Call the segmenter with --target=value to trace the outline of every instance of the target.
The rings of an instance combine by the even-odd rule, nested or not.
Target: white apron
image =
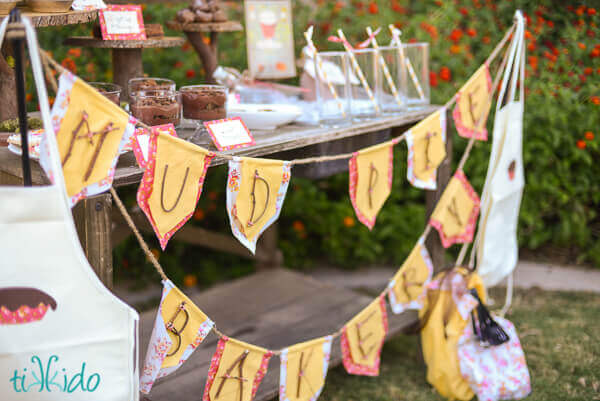
[[[134,401],[139,399],[137,367],[137,313],[115,297],[101,283],[88,263],[78,240],[67,198],[54,135],[48,135],[48,150],[52,166],[54,185],[34,187],[0,187],[0,316],[0,401],[63,401],[67,400],[96,401]],[[23,16],[40,105],[46,134],[51,132],[50,115],[35,33],[29,20]],[[8,17],[0,26],[0,44],[5,34]]]
[[[504,75],[497,103],[494,124],[492,150],[482,197],[481,219],[479,225],[477,245],[477,271],[487,288],[495,285],[514,271],[518,258],[517,228],[520,204],[525,183],[522,154],[522,141],[524,98],[524,25],[522,15],[517,12],[517,28],[510,48],[509,60]],[[506,104],[501,108],[509,81],[511,85]],[[520,81],[518,99],[516,99],[517,81]]]

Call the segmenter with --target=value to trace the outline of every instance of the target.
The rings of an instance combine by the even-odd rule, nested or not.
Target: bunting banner
[[[387,313],[384,296],[379,296],[370,304],[344,326],[341,337],[341,347],[343,364],[347,372],[350,374],[370,376],[379,376],[380,356],[383,345],[388,329]]]
[[[483,64],[471,77],[456,94],[456,104],[452,114],[458,134],[463,137],[468,138],[474,138],[478,140],[487,140],[488,134],[486,126],[487,118],[491,107],[492,81],[488,64]]]
[[[139,127],[135,129],[133,136],[132,135],[129,147],[130,147],[140,168],[145,169],[147,165],[149,144],[150,140],[150,132],[145,128]],[[174,137],[178,137],[173,124],[168,124],[155,127],[162,133],[168,134]]]
[[[389,289],[388,295],[391,308],[394,314],[398,314],[403,312],[408,309],[420,309],[424,306],[425,291],[426,287],[430,281],[433,274],[434,267],[428,251],[425,245],[425,237],[420,237],[417,243],[403,264],[388,285]]]
[[[66,186],[66,190],[71,206],[75,205],[81,199],[104,192],[111,187],[119,154],[128,143],[135,129],[136,120],[89,85],[71,73],[65,72],[59,77],[59,89],[50,115],[58,145]],[[45,136],[40,145],[40,164],[52,182],[54,182]]]
[[[432,190],[437,189],[437,168],[446,157],[446,109],[442,108],[432,114],[410,129],[406,134],[406,140],[408,149],[407,178],[412,185],[418,188]]]
[[[175,232],[185,224],[193,214],[201,194],[206,172],[214,154],[189,142],[173,136],[172,126],[159,126],[152,128],[149,141],[146,167],[137,194],[137,202],[148,218],[159,240],[162,249],[164,250],[168,242]]]
[[[353,154],[349,161],[349,191],[351,201],[358,219],[362,223],[371,230],[375,224],[376,218],[383,205],[389,196],[391,192],[393,177],[393,148],[397,141],[396,139],[363,149]]]
[[[267,370],[269,361],[273,353],[265,349],[237,340],[222,336],[218,343],[216,351],[212,358],[202,401],[251,401],[254,397],[259,386]]]
[[[164,280],[162,296],[147,352],[140,380],[140,391],[145,394],[149,393],[155,381],[174,372],[184,363],[212,329],[214,324],[201,310],[170,281]]]
[[[293,346],[282,350],[280,357],[280,374],[279,401],[315,401],[319,396],[325,383],[330,358],[332,341],[332,336],[325,337],[302,343]]]
[[[430,218],[429,224],[438,230],[442,244],[446,248],[455,243],[467,243],[472,241],[480,206],[480,201],[477,194],[468,181],[462,170],[458,170],[451,179],[443,193]]]
[[[291,162],[267,159],[247,158],[234,157],[229,163],[228,181],[226,190],[227,210],[229,216],[232,232],[236,238],[254,254],[256,250],[256,244],[259,236],[272,224],[278,219],[284,201],[291,176]]]

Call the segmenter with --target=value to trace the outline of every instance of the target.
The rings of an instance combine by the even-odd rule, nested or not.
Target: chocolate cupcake
[[[208,121],[222,119],[226,118],[226,112],[227,90],[224,86],[212,85],[195,85],[191,86],[186,86],[181,88],[181,92],[183,107],[183,116],[187,119]]]
[[[144,91],[136,92],[132,99],[130,106],[132,115],[144,123],[151,126],[161,125],[170,123],[176,126],[180,123],[181,108],[180,93],[175,91],[162,91]]]
[[[42,320],[49,309],[56,310],[57,304],[53,297],[42,291],[35,288],[25,287],[10,287],[6,288],[0,288],[0,325],[25,324]]]
[[[96,82],[90,82],[89,84],[93,87],[99,92],[107,98],[117,105],[120,105],[120,96],[122,89],[119,85],[114,84],[110,83]]]

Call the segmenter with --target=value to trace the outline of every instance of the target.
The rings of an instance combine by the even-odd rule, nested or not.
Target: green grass
[[[527,399],[531,401],[578,400],[600,400],[600,295],[582,293],[548,292],[535,289],[528,291],[516,291],[512,311],[507,317],[515,324],[523,346],[531,374],[533,391]],[[425,368],[418,354],[418,337],[401,335],[385,343],[382,355],[382,363],[379,377],[373,378],[348,375],[341,366],[330,371],[320,401],[436,401],[443,400],[425,380]]]

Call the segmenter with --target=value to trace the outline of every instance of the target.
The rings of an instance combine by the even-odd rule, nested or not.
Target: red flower
[[[196,75],[196,71],[191,69],[186,71],[186,77],[189,78],[194,78]]]
[[[429,74],[430,86],[432,87],[436,87],[438,86],[438,82],[436,73],[432,71]]]
[[[482,42],[485,44],[489,44],[491,41],[490,37],[488,36],[483,36],[482,38]]]
[[[475,37],[477,35],[477,31],[473,28],[468,28],[466,32],[468,36],[473,37]]]
[[[375,2],[371,2],[369,5],[368,12],[371,14],[377,14],[378,12],[378,7],[376,3]]]
[[[439,76],[442,80],[447,82],[451,80],[451,72],[449,68],[445,66],[444,66],[440,69],[439,74]]]
[[[78,72],[77,71],[77,68],[75,62],[70,58],[68,57],[64,59],[63,60],[61,64],[63,67],[69,70],[74,73]]]
[[[583,43],[580,42],[577,44],[580,49],[584,50],[586,49],[586,45]]]
[[[533,52],[536,48],[535,42],[530,42],[527,47],[528,51]]]
[[[396,13],[404,14],[406,13],[406,9],[400,5],[397,1],[394,1],[391,6],[393,11],[398,12]]]
[[[449,36],[449,39],[456,43],[457,42],[462,38],[463,34],[463,32],[459,29],[455,28],[455,30],[454,28]]]
[[[584,74],[580,74],[579,77],[582,83],[585,83],[587,79],[587,78]]]
[[[181,68],[183,66],[183,62],[179,61],[177,61],[175,62],[173,67],[176,68]]]
[[[593,72],[593,68],[589,67],[586,67],[584,70],[584,74],[587,75],[591,75]]]
[[[580,16],[584,14],[586,8],[585,6],[582,6],[578,7],[575,11],[576,14]]]
[[[536,70],[538,66],[538,60],[537,56],[529,56],[529,64],[533,70]]]
[[[585,135],[585,139],[590,141],[594,139],[594,133],[591,131],[586,131],[584,135]]]
[[[549,20],[547,20],[546,22],[548,26],[548,27],[553,28],[554,26],[554,22]]]
[[[592,96],[590,99],[591,102],[596,105],[600,105],[600,97],[596,96]]]
[[[587,36],[591,38],[594,38],[595,36],[595,32],[593,30],[589,29],[586,32]]]
[[[68,50],[67,54],[70,56],[77,58],[81,56],[81,49],[79,48],[72,48]]]
[[[529,30],[526,30],[525,33],[525,38],[527,39],[531,39],[533,36]]]
[[[596,14],[596,10],[593,8],[588,8],[587,11],[588,15],[594,15]]]
[[[580,149],[585,149],[587,145],[585,141],[583,140],[579,140],[576,142],[576,146]]]
[[[598,48],[594,48],[590,53],[590,57],[593,58],[600,56],[600,49]]]
[[[463,16],[467,16],[468,15],[468,11],[465,7],[461,7],[459,11]]]

